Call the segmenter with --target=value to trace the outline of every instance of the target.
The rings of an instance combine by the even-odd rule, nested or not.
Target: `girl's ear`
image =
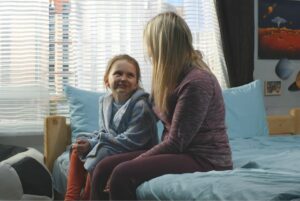
[[[105,83],[105,87],[106,87],[110,88],[108,80],[106,80]]]

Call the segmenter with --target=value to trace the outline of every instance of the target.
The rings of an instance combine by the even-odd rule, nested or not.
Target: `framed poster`
[[[294,59],[300,59],[300,1],[294,0],[258,0],[258,59],[279,59],[283,58]]]
[[[265,96],[272,96],[281,95],[281,81],[265,81]]]

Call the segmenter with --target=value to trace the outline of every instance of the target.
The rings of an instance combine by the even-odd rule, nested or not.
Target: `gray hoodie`
[[[83,133],[78,135],[77,138],[83,138],[88,139],[92,149],[82,160],[85,161],[84,167],[89,172],[93,170],[99,161],[108,156],[121,153],[150,148],[158,142],[156,122],[156,118],[151,108],[151,104],[149,102],[149,95],[141,89],[138,89],[121,107],[116,113],[112,120],[114,124],[115,128],[111,128],[110,124],[112,111],[113,98],[111,94],[101,97],[99,101],[99,131],[92,133]]]

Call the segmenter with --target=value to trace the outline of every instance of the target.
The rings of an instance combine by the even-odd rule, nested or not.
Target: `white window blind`
[[[150,63],[146,63],[143,44],[143,31],[144,27],[149,20],[160,12],[169,11],[174,11],[181,15],[187,22],[193,34],[195,48],[201,50],[204,55],[206,61],[216,75],[222,87],[226,88],[227,84],[227,73],[221,46],[218,20],[217,20],[214,0],[101,0],[58,0],[52,2],[50,6],[50,45],[52,48],[50,64],[50,81],[49,83],[51,95],[51,114],[60,114],[67,115],[67,110],[65,99],[63,96],[63,84],[69,84],[86,90],[106,91],[102,81],[107,62],[113,55],[126,53],[137,59],[141,67],[142,83],[146,91],[150,92],[152,70]],[[53,25],[51,28],[51,19]]]
[[[181,15],[188,22],[194,37],[194,46],[204,53],[205,59],[216,75],[222,86],[226,87],[227,74],[220,41],[219,29],[213,0],[158,0],[154,1],[146,0],[71,0],[53,0],[49,2],[44,0],[0,0],[0,134],[19,133],[35,133],[42,132],[44,116],[51,114],[68,114],[68,110],[63,92],[63,85],[68,84],[90,90],[105,91],[102,80],[107,61],[114,55],[126,53],[136,58],[141,65],[142,81],[145,91],[150,91],[152,69],[149,63],[144,59],[143,30],[145,25],[149,19],[161,12],[168,11],[174,11]]]
[[[48,44],[48,29],[49,25],[48,2],[44,0],[1,0],[0,3],[0,135],[7,135],[19,133],[27,134],[42,133],[44,116],[48,115]]]

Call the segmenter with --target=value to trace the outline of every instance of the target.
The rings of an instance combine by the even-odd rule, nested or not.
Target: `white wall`
[[[300,69],[300,60],[290,60],[295,69],[293,74],[286,80],[282,80],[276,75],[275,71],[275,67],[279,59],[273,60],[264,60],[258,59],[257,47],[258,33],[257,35],[258,25],[258,10],[257,12],[258,4],[258,0],[255,0],[254,12],[255,20],[255,41],[254,64],[254,79],[259,79],[263,81],[281,81],[282,86],[281,95],[279,96],[265,96],[265,105],[267,114],[287,114],[290,109],[294,107],[300,107],[300,91],[292,92],[288,91],[288,87],[295,81],[296,76]]]

